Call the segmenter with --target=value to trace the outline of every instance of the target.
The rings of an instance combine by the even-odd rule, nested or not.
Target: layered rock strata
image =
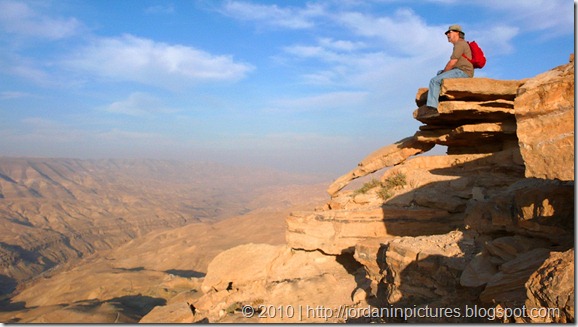
[[[425,105],[426,88],[418,90],[414,118],[424,123],[414,135],[373,152],[354,169],[337,179],[327,190],[332,197],[326,204],[310,211],[293,212],[287,219],[287,247],[274,250],[264,246],[263,251],[273,259],[262,262],[258,259],[249,271],[226,268],[227,261],[244,257],[240,248],[224,252],[219,264],[212,265],[203,284],[206,294],[199,301],[203,308],[194,321],[243,321],[240,314],[224,309],[233,304],[258,308],[254,294],[259,294],[259,299],[281,305],[327,303],[327,308],[338,303],[299,288],[331,288],[342,305],[352,308],[414,308],[438,313],[424,317],[380,314],[349,317],[329,321],[370,322],[574,322],[573,252],[574,240],[573,130],[568,122],[573,122],[574,84],[574,61],[572,55],[570,63],[528,80],[504,81],[482,78],[444,80],[438,111],[431,111]],[[312,265],[319,261],[321,267],[333,258],[354,277],[355,283],[341,279],[352,298],[343,297],[343,286],[322,281],[314,287],[306,284],[324,271],[317,271],[312,276],[306,262],[281,259],[285,254],[272,254],[268,251],[287,253],[300,258],[309,254]],[[431,149],[435,145],[447,146],[447,156],[415,156]],[[273,296],[275,287],[294,287],[295,294]],[[303,267],[305,273],[272,275],[275,265],[290,272]],[[374,177],[357,189],[346,188],[354,179]],[[333,266],[324,272],[339,275],[340,268]],[[542,316],[528,315],[532,312],[549,312]],[[223,291],[231,283],[240,287]],[[305,284],[288,286],[300,280]],[[239,265],[250,265],[248,259]]]

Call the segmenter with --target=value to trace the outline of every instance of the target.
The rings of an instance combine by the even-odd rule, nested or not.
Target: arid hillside
[[[311,182],[312,178],[264,170],[253,170],[246,168],[235,168],[208,163],[187,163],[151,160],[95,160],[0,158],[0,228],[4,231],[0,237],[0,291],[4,297],[15,291],[19,283],[35,278],[67,263],[71,264],[98,251],[112,249],[152,231],[157,232],[195,223],[216,221],[244,214],[271,205],[268,199],[286,193],[283,187]]]
[[[156,230],[111,249],[100,250],[91,255],[68,264],[56,272],[22,285],[19,293],[5,301],[4,312],[0,312],[0,321],[7,322],[77,323],[82,322],[104,323],[123,322],[137,322],[156,306],[165,306],[171,298],[196,298],[202,294],[200,287],[209,263],[222,251],[247,243],[285,244],[285,218],[291,210],[304,209],[323,200],[325,183],[311,184],[266,187],[267,191],[250,202],[248,206],[255,209],[244,214],[212,222],[195,223],[170,229]]]

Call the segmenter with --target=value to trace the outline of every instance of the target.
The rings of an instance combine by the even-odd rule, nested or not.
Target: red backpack
[[[471,60],[464,55],[466,54],[462,54],[462,56],[472,63],[474,68],[482,68],[484,67],[486,63],[486,59],[482,50],[475,41],[468,42],[469,45],[471,50],[472,56]]]

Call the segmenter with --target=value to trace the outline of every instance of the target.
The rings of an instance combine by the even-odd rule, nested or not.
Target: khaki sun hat
[[[456,24],[449,26],[448,30],[444,33],[447,34],[451,31],[455,31],[465,34],[462,30],[461,26],[457,24]]]

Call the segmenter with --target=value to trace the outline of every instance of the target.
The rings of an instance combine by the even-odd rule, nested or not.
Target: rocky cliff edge
[[[424,124],[414,135],[377,150],[328,187],[331,200],[312,211],[294,212],[287,219],[286,246],[247,244],[221,253],[210,265],[202,286],[203,297],[186,303],[181,299],[164,307],[158,307],[142,320],[148,322],[176,322],[174,316],[181,322],[420,322],[574,322],[574,58],[572,54],[569,63],[530,79],[507,81],[482,78],[444,80],[438,112],[428,110],[425,104],[427,89],[418,89],[413,117]],[[447,156],[418,156],[437,145],[447,146]],[[356,189],[346,189],[350,182],[364,176],[368,181]]]

